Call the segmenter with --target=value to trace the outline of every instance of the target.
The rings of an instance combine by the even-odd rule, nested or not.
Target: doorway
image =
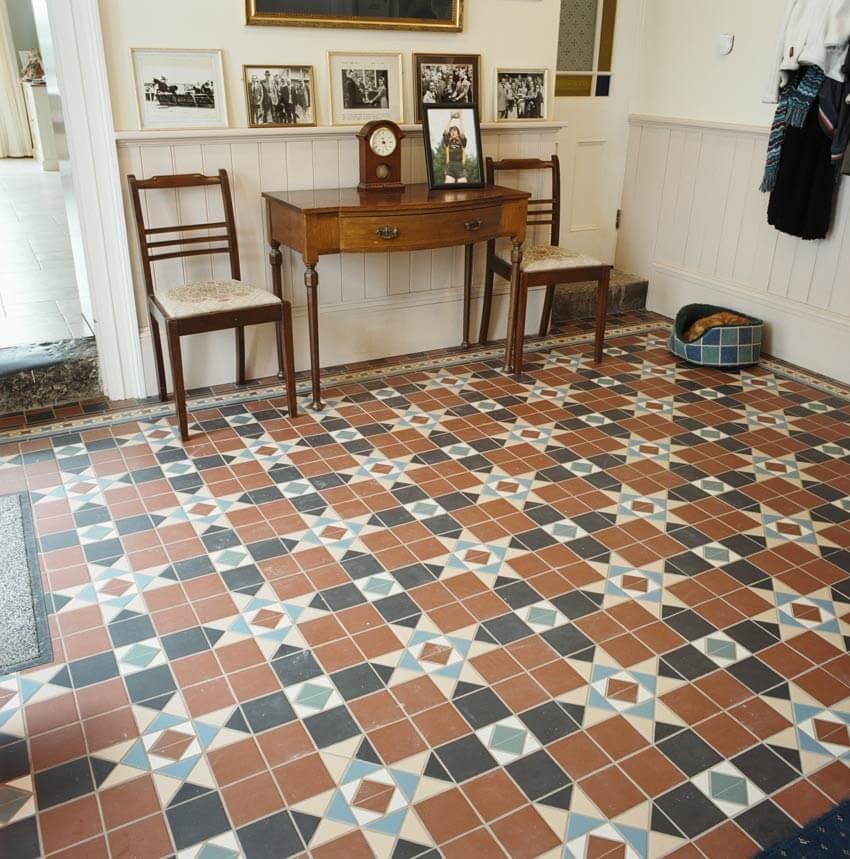
[[[97,354],[67,146],[64,137],[64,120],[53,60],[53,42],[45,3],[41,0],[0,0],[0,100],[0,140],[6,143],[0,149],[0,381],[6,391],[15,390],[14,398],[0,397],[0,410],[6,413],[90,397],[99,393],[96,381]],[[50,377],[59,374],[64,381],[60,386]]]

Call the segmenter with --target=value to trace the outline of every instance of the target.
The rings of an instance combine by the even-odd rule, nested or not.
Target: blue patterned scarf
[[[809,66],[798,78],[795,83],[791,83],[782,89],[770,132],[764,176],[760,189],[763,193],[774,190],[777,178],[786,128],[791,127],[802,128],[813,103],[818,96],[825,77],[824,73],[818,66]]]

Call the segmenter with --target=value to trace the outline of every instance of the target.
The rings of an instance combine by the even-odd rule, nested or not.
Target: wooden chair
[[[550,245],[533,245],[525,248],[522,261],[518,296],[512,299],[514,329],[508,332],[509,354],[513,357],[506,363],[517,373],[522,372],[525,322],[528,288],[546,285],[546,291],[539,328],[539,336],[546,336],[550,327],[555,288],[556,284],[592,281],[598,281],[595,345],[595,360],[598,364],[602,359],[611,267],[594,259],[560,247],[560,169],[557,154],[548,161],[534,158],[495,161],[491,158],[486,159],[487,184],[495,184],[496,171],[550,170],[552,174],[552,198],[529,200],[528,226],[551,226]],[[480,345],[486,345],[488,339],[494,278],[496,274],[509,281],[511,277],[511,262],[496,255],[496,241],[489,241],[487,248],[487,264],[479,339]]]
[[[280,276],[273,278],[273,293],[241,281],[238,247],[231,193],[227,172],[221,169],[216,177],[197,174],[162,175],[140,181],[132,174],[128,179],[138,234],[156,362],[158,389],[161,402],[168,400],[160,328],[165,327],[172,373],[174,396],[181,437],[184,442],[188,440],[188,425],[180,337],[189,334],[234,328],[236,337],[236,363],[237,385],[245,384],[245,345],[244,326],[263,323],[275,323],[279,376],[285,379],[288,412],[291,418],[297,417],[294,371],[291,304],[283,298]],[[224,221],[149,228],[145,224],[141,196],[142,191],[213,186],[221,187]],[[227,253],[230,261],[231,279],[194,282],[168,288],[154,288],[152,264],[160,260]],[[211,231],[203,234],[184,237],[184,232]]]

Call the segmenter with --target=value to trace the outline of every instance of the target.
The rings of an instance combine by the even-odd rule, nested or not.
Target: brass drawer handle
[[[399,228],[394,226],[381,226],[376,231],[376,236],[384,240],[393,240],[398,238],[400,234]]]
[[[466,231],[473,232],[478,231],[485,223],[485,221],[479,218],[477,218],[465,222],[464,227]]]

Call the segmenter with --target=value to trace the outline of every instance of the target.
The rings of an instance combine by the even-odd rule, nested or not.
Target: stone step
[[[553,305],[553,323],[560,323],[583,318],[593,318],[595,314],[597,284],[593,282],[558,285]],[[623,311],[645,309],[648,282],[640,277],[613,269],[611,275],[609,301],[609,313],[617,313]]]
[[[102,395],[95,342],[92,337],[0,349],[0,415],[7,415],[39,408],[94,398]]]

